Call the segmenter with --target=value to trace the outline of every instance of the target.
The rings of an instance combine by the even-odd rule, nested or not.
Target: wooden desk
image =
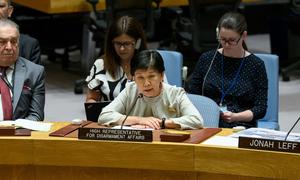
[[[300,155],[296,154],[242,149],[226,147],[220,147],[201,145],[159,142],[147,143],[118,142],[78,140],[70,138],[48,137],[48,133],[33,132],[31,137],[0,137],[0,145],[1,149],[0,158],[0,169],[1,179],[16,179],[20,180],[27,179],[57,179],[70,179],[74,180],[81,179],[122,179],[126,180],[151,179],[183,180],[212,179],[266,179],[270,178],[287,179],[300,179]],[[67,123],[55,123],[53,131]],[[221,134],[227,134],[231,131],[227,129],[219,133]]]

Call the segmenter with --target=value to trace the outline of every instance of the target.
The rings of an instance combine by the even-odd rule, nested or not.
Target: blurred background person
[[[20,56],[25,58],[37,64],[41,64],[41,52],[38,40],[28,35],[24,34],[20,34],[19,45],[19,52]],[[5,19],[10,18],[12,14],[14,9],[12,5],[11,4],[11,0],[0,0],[0,19]]]
[[[111,101],[124,89],[127,82],[132,80],[132,77],[130,73],[130,63],[135,53],[140,51],[146,49],[146,40],[142,25],[135,19],[131,17],[127,16],[122,16],[112,23],[108,30],[106,37],[105,44],[104,54],[102,58],[96,60],[90,71],[90,75],[86,79],[88,89],[86,97],[86,102],[107,101]]]

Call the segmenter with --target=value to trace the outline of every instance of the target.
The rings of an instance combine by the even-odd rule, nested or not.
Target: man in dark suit
[[[22,34],[20,35],[19,46],[19,50],[20,56],[25,58],[37,64],[41,64],[41,52],[38,40],[34,38],[29,36],[29,35]],[[11,0],[0,0],[0,19],[5,19],[10,18],[13,12],[13,7],[11,4]]]
[[[45,90],[45,86],[44,67],[31,62],[19,56],[19,39],[20,35],[18,25],[8,19],[0,19],[0,67],[1,71],[0,88],[0,95],[2,103],[0,103],[0,120],[15,119],[19,119],[19,118],[37,121],[42,121],[44,118]]]

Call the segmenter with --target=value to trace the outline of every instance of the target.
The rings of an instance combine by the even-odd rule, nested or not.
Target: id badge
[[[227,107],[226,105],[222,105],[221,107],[220,105],[220,111],[223,113],[228,112]]]

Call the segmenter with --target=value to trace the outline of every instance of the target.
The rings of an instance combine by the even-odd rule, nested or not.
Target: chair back
[[[268,104],[267,111],[265,117],[259,120],[258,121],[258,125],[256,126],[263,128],[279,130],[278,117],[278,113],[279,93],[278,88],[279,90],[279,59],[277,55],[269,54],[254,54],[257,56],[262,60],[263,60],[266,68],[266,70],[268,81],[268,97],[267,106]]]
[[[219,19],[227,12],[232,11],[236,11],[239,5],[240,0],[218,0],[214,1],[208,0],[189,0],[190,13],[192,22],[192,41],[194,50],[199,53],[212,49],[217,47],[218,43],[216,35],[216,28],[218,24]]]
[[[187,94],[188,97],[193,104],[197,109],[203,118],[204,126],[205,127],[219,127],[220,110],[218,105],[217,105],[215,101],[207,97],[201,95],[191,94]]]
[[[180,52],[163,50],[158,50],[164,61],[165,71],[168,83],[172,85],[176,85],[178,87],[182,87],[182,73],[183,61],[183,57],[181,53]]]

